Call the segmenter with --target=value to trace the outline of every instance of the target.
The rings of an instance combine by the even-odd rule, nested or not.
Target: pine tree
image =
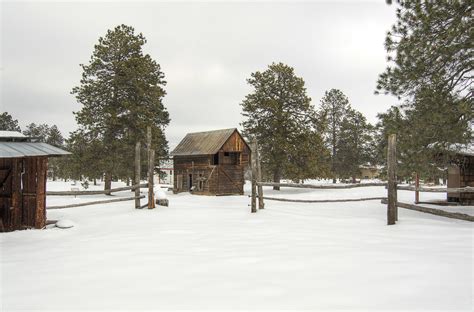
[[[47,137],[45,141],[45,142],[49,144],[60,148],[63,147],[64,143],[64,138],[56,125],[52,125],[54,126],[49,127],[49,129]]]
[[[14,131],[21,132],[21,130],[18,124],[18,120],[14,119],[13,118],[8,112],[5,112],[0,114],[0,130],[3,131]]]
[[[474,106],[472,73],[474,68],[473,39],[472,25],[473,21],[472,1],[398,1],[397,22],[387,34],[385,44],[388,55],[389,67],[379,76],[376,93],[382,92],[403,98],[403,105],[380,116],[383,132],[396,130],[399,154],[404,160],[400,166],[407,176],[415,172],[435,172],[437,167],[443,165],[438,163],[439,155],[450,155],[449,146],[454,143],[472,143],[472,125]],[[382,146],[386,143],[386,137],[382,137],[380,141]],[[395,111],[400,115],[394,116]]]
[[[166,93],[163,87],[166,83],[159,64],[148,55],[143,53],[142,48],[147,41],[141,33],[137,35],[131,26],[121,25],[110,31],[103,37],[99,38],[99,43],[95,46],[89,65],[82,65],[83,72],[80,86],[75,87],[72,92],[83,106],[81,110],[75,114],[82,133],[100,142],[100,148],[96,151],[89,151],[95,155],[90,160],[105,173],[106,180],[105,189],[110,189],[112,175],[126,175],[131,176],[133,172],[133,154],[136,141],[144,141],[147,126],[151,126],[153,137],[153,147],[156,151],[157,159],[167,153],[168,146],[164,133],[164,129],[170,121],[168,113],[163,105],[162,100]]]
[[[46,142],[49,136],[50,130],[50,129],[49,125],[45,124],[39,124],[31,123],[26,126],[26,129],[22,133],[26,136],[31,137],[41,142]]]
[[[474,42],[472,32],[473,18],[472,1],[399,1],[397,12],[397,21],[387,35],[385,44],[390,64],[380,76],[377,86],[377,92],[383,91],[400,97],[414,96],[417,91],[423,88],[436,86],[436,90],[442,93],[454,95],[455,94],[466,100],[472,101],[473,97],[472,88],[472,75],[474,59],[473,48]]]
[[[330,91],[326,91],[324,96],[321,101],[320,114],[325,121],[326,126],[325,137],[327,144],[330,148],[331,152],[331,170],[333,178],[333,183],[336,183],[336,178],[339,164],[337,162],[337,148],[340,135],[341,124],[349,109],[349,100],[343,93],[343,92],[337,89],[331,89]]]
[[[352,182],[354,183],[356,178],[360,173],[360,166],[373,163],[374,161],[373,150],[374,146],[373,142],[374,138],[373,133],[373,127],[367,123],[366,119],[360,112],[349,108],[341,123],[339,139],[336,144],[336,162],[338,165],[335,169],[336,175],[342,178],[352,178]]]
[[[272,176],[274,182],[279,183],[280,179],[285,176],[293,179],[318,176],[324,171],[324,164],[320,161],[321,155],[325,154],[320,135],[315,131],[315,111],[310,99],[307,95],[303,79],[296,76],[292,67],[281,63],[272,63],[265,71],[252,73],[247,82],[254,88],[253,92],[247,95],[241,104],[245,119],[242,124],[245,136],[257,138],[261,148],[262,162],[263,169]]]

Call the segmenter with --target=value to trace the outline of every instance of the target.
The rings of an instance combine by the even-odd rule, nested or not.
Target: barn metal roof
[[[6,142],[0,141],[0,158],[19,158],[41,156],[57,156],[68,155],[72,153],[70,153],[61,149],[46,143],[34,142]]]
[[[172,156],[207,155],[214,154],[218,152],[219,150],[229,138],[237,129],[235,128],[229,128],[220,130],[208,131],[204,132],[188,133],[177,146],[170,154]]]

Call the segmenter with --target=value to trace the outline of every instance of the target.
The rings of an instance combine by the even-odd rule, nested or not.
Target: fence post
[[[397,197],[396,164],[396,134],[391,134],[388,138],[387,164],[388,178],[388,190],[387,221],[387,225],[393,225],[397,220]]]
[[[135,180],[134,184],[136,185],[135,192],[135,208],[139,209],[141,205],[139,195],[140,197],[140,178],[141,174],[140,161],[140,150],[141,146],[140,142],[137,142],[135,148]]]
[[[251,144],[251,170],[252,174],[251,189],[251,210],[252,214],[257,212],[256,203],[256,193],[257,189],[256,185],[257,179],[256,157],[257,151],[257,144],[256,139],[253,139],[252,143]]]
[[[148,171],[148,209],[152,209],[155,208],[153,189],[154,164],[154,151],[152,148],[152,136],[151,127],[147,125],[147,149]]]
[[[415,204],[418,204],[419,202],[419,176],[418,172],[416,172],[415,179]]]
[[[258,143],[256,140],[255,145],[256,164],[257,174],[257,182],[262,182],[262,177],[261,166],[260,155],[258,149]],[[263,189],[263,185],[257,185],[258,195],[258,208],[260,209],[264,209]]]

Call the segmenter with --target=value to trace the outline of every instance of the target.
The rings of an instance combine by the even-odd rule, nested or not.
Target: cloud
[[[385,52],[383,46],[385,34],[395,19],[394,7],[381,2],[301,2],[297,3],[239,2],[225,3],[111,2],[87,3],[67,2],[30,3],[26,2],[2,2],[2,37],[1,110],[8,111],[24,125],[31,122],[57,124],[65,134],[77,128],[72,112],[81,108],[69,91],[79,83],[81,72],[79,64],[88,62],[95,43],[106,31],[122,23],[131,25],[148,39],[144,50],[160,63],[167,79],[165,103],[172,120],[166,132],[170,142],[178,142],[187,132],[238,126],[242,120],[239,103],[251,89],[245,82],[252,72],[265,69],[272,62],[283,62],[295,68],[296,74],[305,79],[308,92],[317,106],[326,89],[339,88],[348,95],[354,107],[364,113],[373,122],[377,113],[383,111],[396,102],[393,98],[373,95],[376,79],[385,67]]]

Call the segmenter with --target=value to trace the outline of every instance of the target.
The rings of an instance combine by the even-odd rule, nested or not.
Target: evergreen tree
[[[253,92],[247,95],[241,104],[245,119],[242,124],[245,136],[257,138],[261,151],[263,169],[273,177],[273,181],[278,183],[282,177],[299,178],[315,177],[323,173],[325,164],[321,162],[321,155],[325,155],[324,147],[321,142],[321,138],[315,130],[315,111],[310,99],[307,95],[303,79],[296,76],[292,67],[281,63],[271,63],[265,71],[252,73],[247,82],[254,88]]]
[[[18,120],[14,119],[13,118],[8,112],[5,112],[0,114],[0,130],[3,131],[14,131],[21,132],[21,130],[18,124]]]
[[[472,1],[417,1],[400,1],[397,10],[397,22],[387,34],[385,44],[390,64],[378,80],[377,90],[403,97],[408,95],[414,96],[417,91],[425,87],[435,87],[442,94],[455,94],[466,100],[472,101],[473,97],[472,88],[472,75],[474,60],[474,56],[472,52],[474,39],[472,30],[473,20]]]
[[[62,148],[64,144],[64,138],[56,125],[54,125],[49,128],[49,129],[47,137],[45,141],[45,142],[49,144],[57,147]]]
[[[398,137],[398,149],[404,161],[401,166],[407,176],[415,172],[435,172],[440,165],[436,160],[441,155],[448,155],[452,143],[472,143],[472,123],[474,107],[472,75],[474,62],[472,26],[473,22],[472,1],[398,1],[397,22],[387,35],[385,44],[388,55],[389,66],[379,77],[376,93],[381,92],[393,94],[404,100],[400,108],[380,116],[383,132],[396,130]],[[381,137],[381,144],[385,145],[386,137]],[[399,116],[392,115],[398,110]]]
[[[76,113],[76,119],[80,127],[80,132],[96,141],[100,142],[100,149],[88,151],[94,155],[90,159],[100,171],[105,173],[106,180],[105,189],[109,189],[112,175],[126,175],[131,176],[133,172],[133,164],[134,146],[137,141],[144,141],[147,126],[151,126],[153,137],[153,147],[156,151],[156,159],[167,154],[168,145],[164,134],[164,129],[170,121],[168,113],[163,105],[162,100],[166,93],[163,87],[166,83],[159,64],[148,55],[143,53],[142,46],[147,42],[142,34],[136,34],[132,26],[120,25],[113,30],[109,30],[104,37],[99,38],[99,43],[95,46],[89,65],[82,65],[83,72],[80,86],[75,87],[72,92],[76,97],[77,101],[83,105],[81,110]]]
[[[350,107],[348,98],[343,93],[343,92],[337,89],[331,89],[330,91],[326,91],[324,96],[321,101],[320,114],[325,121],[326,126],[325,135],[326,142],[331,151],[331,170],[333,178],[333,183],[336,183],[336,178],[339,164],[337,162],[337,148],[340,135],[341,124]]]
[[[354,184],[356,178],[360,173],[360,166],[367,164],[374,164],[374,142],[373,127],[367,123],[366,118],[359,112],[349,108],[341,123],[339,139],[336,144],[336,162],[338,165],[335,169],[336,175],[342,178],[347,178],[351,177]]]
[[[23,132],[24,135],[35,139],[41,142],[46,142],[49,136],[50,130],[50,129],[49,125],[45,124],[39,124],[31,123],[26,126],[26,128]]]
[[[413,102],[401,107],[393,107],[386,113],[377,115],[379,119],[378,128],[380,132],[378,139],[379,143],[379,160],[384,163],[385,161],[388,134],[397,133],[397,148],[399,163],[399,176],[408,179],[416,172],[423,176],[430,178],[441,175],[439,168],[445,167],[452,152],[451,145],[459,143],[467,143],[472,142],[472,112],[466,99],[460,99],[448,94],[440,94],[438,90],[433,90],[429,88],[422,88],[416,94]]]

